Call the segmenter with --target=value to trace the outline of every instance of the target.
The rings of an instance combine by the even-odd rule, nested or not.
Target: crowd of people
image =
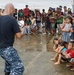
[[[34,12],[35,11],[31,11],[28,7],[28,5],[25,6],[27,7],[23,10],[20,10],[18,14],[19,18],[19,20],[24,20],[24,34],[37,34],[41,32],[41,33],[52,34],[53,34],[53,35],[57,33],[62,35],[61,38],[57,39],[59,38],[56,38],[53,40],[54,44],[53,50],[55,51],[55,55],[54,56],[51,60],[56,60],[58,58],[57,62],[53,64],[56,65],[57,65],[61,63],[61,60],[70,63],[67,65],[66,66],[71,68],[72,71],[74,71],[74,16],[70,8],[67,8],[65,5],[62,9],[62,6],[57,7],[56,9],[51,7],[50,7],[47,13],[46,13],[44,8],[42,11],[42,13],[38,10]],[[21,12],[23,13],[20,13]]]
[[[57,38],[56,37],[53,41],[54,45],[53,49],[55,53],[54,57],[50,59],[52,60],[50,61],[57,61],[53,64],[56,65],[62,64],[60,63],[63,62],[63,63],[66,62],[67,63],[66,67],[70,68],[71,71],[74,71],[74,42],[73,41],[65,42]]]
[[[57,33],[61,34],[61,29],[63,24],[66,17],[68,17],[72,18],[73,14],[70,8],[67,8],[65,5],[63,9],[62,6],[60,6],[56,8],[49,7],[48,12],[46,12],[44,8],[42,11],[42,13],[38,10],[33,11],[29,9],[28,5],[26,5],[26,8],[22,9],[19,10],[18,13],[18,20],[21,21],[21,20],[24,21],[24,34],[33,34],[31,33],[35,34],[40,33],[53,34],[53,35]],[[16,15],[17,13],[18,12],[15,13],[14,12],[14,17],[17,19]],[[16,11],[18,10],[14,10]]]
[[[36,34],[43,33],[50,34],[54,35],[57,34],[57,33],[62,35],[61,38],[55,38],[53,41],[54,45],[53,50],[54,50],[56,54],[55,55],[51,60],[56,60],[56,58],[58,58],[57,62],[53,64],[57,65],[60,64],[61,60],[62,58],[62,60],[70,63],[71,64],[67,65],[67,67],[71,67],[71,70],[74,71],[74,15],[71,10],[69,7],[68,9],[65,5],[64,7],[60,6],[56,8],[54,8],[50,7],[48,10],[48,12],[46,12],[44,8],[42,11],[42,13],[38,10],[34,11],[30,10],[27,4],[26,7],[27,8],[21,9],[19,10],[17,14],[17,8],[15,11],[14,16],[17,20],[18,18],[18,24],[19,22],[20,28],[21,26],[23,30],[23,34],[28,34],[28,35],[32,34]],[[0,10],[1,12],[1,8]],[[17,16],[18,14],[18,17]]]
[[[68,9],[65,5],[64,7],[60,6],[56,8],[52,8],[52,7],[49,8],[47,13],[46,14],[45,9],[42,10],[42,14],[39,10],[36,10],[35,12],[29,9],[27,4],[26,7],[23,11],[22,8],[20,11],[19,9],[18,15],[18,19],[19,21],[23,20],[24,21],[23,25],[24,23],[24,34],[36,34],[41,33],[52,34],[54,35],[58,33],[59,34],[61,34],[61,37],[59,38],[55,38],[53,41],[54,45],[53,50],[55,51],[55,55],[54,56],[51,60],[53,60],[53,61],[57,59],[58,58],[57,62],[53,64],[56,65],[57,65],[61,63],[61,61],[68,62],[69,64],[65,66],[72,68],[71,69],[71,71],[74,71],[74,15],[71,10],[69,7]]]
[[[64,23],[64,19],[69,16],[70,17],[72,18],[73,14],[70,8],[67,8],[65,5],[64,7],[60,6],[56,8],[49,7],[48,12],[46,12],[44,8],[41,13],[40,10],[36,10],[34,11],[29,9],[28,5],[25,5],[27,6],[23,9],[18,9],[20,10],[15,9],[14,17],[21,23],[19,24],[24,26],[21,27],[24,27],[24,34],[36,34],[40,33],[53,34],[53,35],[57,33],[61,34],[62,23],[63,24]],[[23,24],[21,22],[19,21],[23,21]],[[0,10],[1,12],[1,8]]]

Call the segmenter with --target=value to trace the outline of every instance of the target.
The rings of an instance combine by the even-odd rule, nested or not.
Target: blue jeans
[[[40,28],[39,31],[42,32],[41,21],[40,23],[36,23],[37,25],[35,26],[38,26]]]
[[[25,28],[24,26],[24,33],[26,34],[30,34],[31,32],[30,26],[26,26]]]
[[[9,47],[0,49],[0,55],[5,61],[5,73],[8,73],[9,71],[10,75],[23,75],[24,69],[23,63],[22,62],[19,56],[18,55],[17,51],[12,47],[11,46]]]

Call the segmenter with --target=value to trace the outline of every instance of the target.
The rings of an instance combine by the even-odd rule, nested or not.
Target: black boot
[[[5,75],[10,75],[10,72],[6,72],[8,73],[5,73]]]

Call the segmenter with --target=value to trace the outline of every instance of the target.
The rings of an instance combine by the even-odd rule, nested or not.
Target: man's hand
[[[24,32],[24,28],[21,28],[20,26],[20,30],[21,32],[16,33],[16,37],[19,39],[21,39],[23,36]]]

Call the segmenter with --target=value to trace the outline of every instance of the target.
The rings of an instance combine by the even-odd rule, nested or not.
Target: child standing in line
[[[71,34],[70,41],[74,41],[74,18],[73,16],[72,22],[72,26],[70,32],[71,30]]]
[[[67,42],[71,41],[70,40],[70,32],[71,22],[71,18],[70,17],[66,17],[66,23],[63,29],[62,30],[63,34],[62,35],[62,41]]]

